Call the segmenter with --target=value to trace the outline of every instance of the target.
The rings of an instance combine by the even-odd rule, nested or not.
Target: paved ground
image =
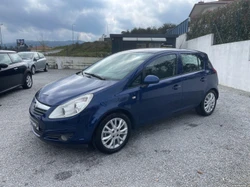
[[[206,186],[217,187],[231,186],[244,187],[250,187],[250,93],[243,92],[225,87],[220,87],[220,98],[216,109],[213,115],[205,118],[197,115],[192,111],[135,131],[126,147],[118,153],[111,155],[105,155],[95,150],[89,149],[85,146],[72,146],[68,147],[48,144],[42,142],[33,135],[29,122],[28,107],[36,91],[41,87],[50,82],[74,73],[74,70],[51,70],[47,73],[37,73],[34,77],[34,85],[32,89],[28,90],[19,89],[0,95],[0,165],[0,186],[41,186],[45,187],[50,186],[56,187],[69,186],[127,186],[131,187],[150,186],[193,186],[202,187]]]

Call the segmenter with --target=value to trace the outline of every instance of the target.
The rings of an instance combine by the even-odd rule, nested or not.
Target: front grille
[[[41,103],[36,99],[34,99],[34,101],[31,107],[32,109],[34,114],[40,116],[44,115],[50,107]]]
[[[39,108],[35,108],[34,106],[34,114],[41,116],[46,113],[46,110],[41,109]]]

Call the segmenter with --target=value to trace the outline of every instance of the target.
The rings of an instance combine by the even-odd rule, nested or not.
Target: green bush
[[[214,44],[219,44],[233,42],[246,40],[250,40],[250,0],[237,0],[227,5],[222,7],[221,7],[213,11],[209,11],[196,18],[192,18],[190,25],[190,29],[188,33],[188,39],[192,39],[209,34],[214,33]]]

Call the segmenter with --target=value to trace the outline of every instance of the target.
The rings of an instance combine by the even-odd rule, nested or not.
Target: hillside
[[[55,48],[58,49],[63,49],[59,52],[52,55],[54,56],[66,56],[85,57],[104,57],[110,54],[111,54],[111,42],[104,41],[100,42],[101,41],[96,41],[94,42],[86,42],[82,44],[76,44],[67,46],[59,47]]]

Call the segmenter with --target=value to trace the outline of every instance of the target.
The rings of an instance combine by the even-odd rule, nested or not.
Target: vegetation
[[[122,31],[121,34],[166,34],[167,30],[168,30],[175,27],[177,25],[169,23],[166,23],[161,26],[162,27],[156,28],[156,27],[140,28],[141,27],[137,28],[137,27],[132,29],[131,31],[127,30],[128,31]]]
[[[192,19],[190,25],[190,30],[188,33],[188,39],[192,39],[195,38],[212,33],[214,33],[214,43],[217,44],[246,40],[250,39],[250,0],[238,0],[231,3],[226,6],[213,11],[206,12],[206,13],[199,17]]]
[[[57,56],[66,56],[85,57],[104,57],[109,55],[110,53],[111,55],[111,42],[105,41],[96,41],[94,42],[86,42],[82,44],[78,44],[78,43],[68,46],[58,47],[55,49],[62,49],[59,53],[53,54],[50,55]]]

